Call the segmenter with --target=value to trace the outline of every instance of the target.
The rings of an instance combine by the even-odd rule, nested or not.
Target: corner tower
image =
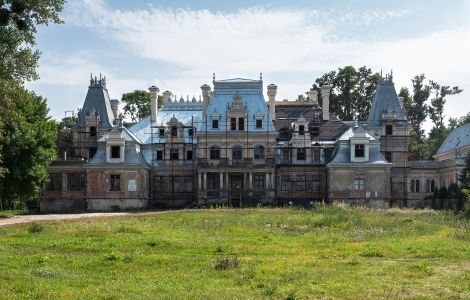
[[[73,142],[75,149],[75,156],[80,159],[89,159],[93,157],[96,152],[98,146],[97,141],[103,134],[113,128],[115,117],[106,85],[106,78],[100,75],[99,78],[91,75],[88,90],[82,109],[79,110],[77,122],[73,130]]]
[[[398,97],[394,86],[392,73],[380,77],[368,119],[368,125],[369,129],[374,135],[380,139],[381,145],[381,153],[389,162],[393,163],[391,171],[391,185],[392,205],[406,206],[407,189],[408,148],[410,136],[410,128],[402,105]]]

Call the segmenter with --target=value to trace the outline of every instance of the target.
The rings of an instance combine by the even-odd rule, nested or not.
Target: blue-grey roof
[[[100,121],[99,126],[100,128],[109,129],[113,127],[114,121],[114,115],[111,106],[110,100],[104,79],[95,80],[92,79],[82,108],[78,115],[79,119],[77,125],[80,128],[85,128],[86,116],[93,112],[100,115]]]
[[[437,155],[447,152],[456,150],[456,149],[470,145],[470,123],[467,123],[452,130],[446,138],[438,150],[436,154]]]
[[[374,97],[370,112],[368,118],[368,123],[373,126],[379,125],[382,120],[382,115],[387,113],[389,111],[395,113],[395,117],[394,120],[405,121],[406,119],[404,114],[400,106],[399,100],[395,89],[393,81],[391,76],[387,76],[386,78],[381,78],[377,87]]]
[[[142,153],[139,145],[132,143],[126,143],[125,148],[124,162],[120,163],[107,163],[106,158],[106,144],[104,143],[100,143],[96,153],[93,158],[89,161],[88,165],[103,165],[105,164],[109,166],[116,165],[148,165],[145,160]]]
[[[167,103],[161,108],[158,111],[156,120],[153,124],[153,128],[152,129],[150,117],[144,119],[130,127],[129,130],[142,144],[161,143],[165,142],[165,137],[160,137],[157,126],[163,126],[167,127],[167,123],[174,117],[185,126],[190,126],[193,124],[194,128],[201,122],[203,113],[202,110],[203,108],[201,102],[173,102],[171,103]],[[184,132],[185,141],[189,143],[192,139],[189,135],[188,127]],[[193,141],[195,144],[196,140],[194,137]],[[152,137],[152,132],[153,134],[153,140]]]
[[[141,143],[139,139],[131,132],[126,128],[125,127],[121,127],[119,128],[121,135],[121,139],[125,141],[126,142],[132,142],[140,144]],[[98,142],[103,142],[109,139],[109,133],[110,132],[106,133],[98,139]]]
[[[214,132],[222,132],[229,127],[226,123],[227,117],[227,110],[233,103],[233,97],[238,94],[241,98],[242,106],[246,109],[247,113],[248,123],[247,130],[252,133],[259,131],[264,133],[276,131],[271,118],[269,114],[263,94],[263,84],[262,80],[254,80],[248,79],[236,78],[224,80],[213,81],[214,89],[208,105],[207,112],[204,117],[198,128],[199,132]],[[219,115],[219,129],[212,129],[212,115]],[[263,119],[263,128],[256,128],[255,117],[259,117]]]
[[[351,127],[339,138],[336,146],[336,150],[333,158],[328,165],[348,164],[361,165],[376,165],[387,164],[392,165],[380,154],[380,144],[379,140],[372,135],[367,132],[362,128],[355,128]],[[365,162],[351,162],[350,157],[350,146],[349,141],[354,135],[355,130],[359,130],[365,133],[365,137],[369,139],[369,161],[364,163]]]

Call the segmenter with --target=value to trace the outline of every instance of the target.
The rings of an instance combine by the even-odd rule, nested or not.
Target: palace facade
[[[242,79],[213,80],[212,85],[201,85],[201,98],[177,98],[168,91],[163,92],[163,105],[158,109],[157,102],[160,90],[154,86],[149,88],[151,99],[151,116],[133,124],[124,124],[119,113],[119,101],[109,99],[105,78],[91,78],[86,97],[73,130],[74,154],[68,154],[68,160],[54,160],[48,168],[50,179],[41,196],[40,211],[108,211],[156,208],[202,207],[211,205],[250,206],[260,204],[283,205],[312,205],[317,201],[338,201],[375,207],[422,207],[425,195],[440,187],[456,183],[466,153],[470,151],[469,124],[456,128],[449,136],[436,154],[436,161],[409,161],[410,128],[401,100],[397,95],[391,74],[380,79],[369,115],[368,120],[342,121],[329,112],[330,102],[330,86],[322,86],[320,90],[309,90],[307,102],[281,101],[276,100],[277,86],[272,84],[266,86],[266,102],[262,77],[258,80]]]

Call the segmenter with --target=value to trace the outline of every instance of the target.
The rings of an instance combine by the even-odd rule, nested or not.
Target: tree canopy
[[[50,23],[61,23],[59,16],[64,4],[65,0],[0,0],[0,208],[10,207],[14,203],[34,198],[47,180],[46,166],[55,155],[55,145],[56,129],[55,122],[47,118],[48,110],[46,100],[23,88],[24,81],[37,80],[39,77],[36,71],[40,54],[39,50],[33,48],[36,42],[35,37],[38,25],[46,25]]]
[[[142,90],[135,90],[132,92],[126,93],[122,95],[121,101],[126,104],[123,109],[124,111],[124,115],[129,118],[134,122],[138,121],[149,116],[151,111],[150,94],[148,91]],[[158,108],[163,104],[163,96],[159,95],[158,100]]]
[[[355,118],[363,120],[367,119],[379,78],[379,74],[364,66],[357,69],[352,66],[346,66],[335,71],[328,72],[316,79],[313,88],[320,92],[321,85],[329,85],[332,87],[330,99],[330,112],[342,120],[349,121]]]

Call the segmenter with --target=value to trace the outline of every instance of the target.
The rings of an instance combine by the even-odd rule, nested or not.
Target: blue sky
[[[85,97],[90,73],[107,75],[110,97],[120,99],[122,93],[157,85],[162,90],[169,90],[178,96],[200,95],[200,85],[211,82],[213,71],[219,79],[234,77],[258,78],[261,71],[266,85],[272,83],[278,84],[278,99],[294,99],[309,88],[315,79],[324,73],[346,65],[367,66],[376,71],[393,69],[396,87],[410,86],[412,76],[421,73],[442,84],[457,85],[465,90],[461,95],[449,97],[446,107],[446,115],[456,117],[466,114],[470,109],[469,93],[470,89],[470,1],[212,1],[165,1],[73,0],[68,2],[62,14],[65,24],[43,27],[38,31],[37,46],[43,52],[39,66],[40,80],[29,84],[31,88],[47,98],[54,118],[63,118],[65,110],[75,110],[81,106]]]

